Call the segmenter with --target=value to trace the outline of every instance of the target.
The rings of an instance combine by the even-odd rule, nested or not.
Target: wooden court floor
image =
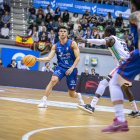
[[[127,117],[128,122],[130,127],[130,131],[121,133],[102,133],[101,130],[103,127],[111,123],[115,113],[111,113],[112,109],[107,107],[112,107],[111,103],[109,99],[101,99],[99,103],[99,107],[93,114],[89,114],[80,110],[76,106],[77,100],[69,97],[66,93],[58,92],[53,92],[49,98],[49,105],[47,109],[38,109],[37,105],[40,99],[44,94],[44,90],[38,90],[18,88],[0,87],[0,140],[140,140],[140,118],[131,118]],[[91,97],[83,96],[86,103],[90,102],[92,98]],[[125,108],[130,109],[129,103],[126,100],[125,104]],[[139,109],[140,107],[140,103],[138,103]]]

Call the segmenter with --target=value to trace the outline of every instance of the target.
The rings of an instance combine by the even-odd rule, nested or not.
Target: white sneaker
[[[39,108],[46,108],[47,106],[47,97],[45,96],[43,96],[39,104],[38,105]]]
[[[84,104],[85,106],[84,99],[83,101],[82,97],[80,93],[76,93],[78,94],[78,99],[79,105],[83,106]]]

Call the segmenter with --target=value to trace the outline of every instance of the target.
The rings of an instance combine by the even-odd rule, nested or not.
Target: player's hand
[[[82,38],[83,37],[76,37],[76,41],[78,42],[87,43],[87,40]]]
[[[70,75],[73,71],[74,68],[73,67],[69,68],[66,72],[66,75]]]

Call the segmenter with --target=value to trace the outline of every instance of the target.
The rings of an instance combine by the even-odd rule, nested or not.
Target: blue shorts
[[[140,54],[138,49],[137,49],[133,51],[128,59],[121,65],[120,66],[118,69],[118,72],[117,73],[119,74],[125,79],[129,81],[135,80],[134,79],[136,76],[137,75],[140,73]]]
[[[59,66],[57,66],[53,74],[54,75],[58,77],[60,81],[64,76],[66,76],[66,80],[67,84],[69,90],[75,90],[76,89],[77,75],[77,68],[74,68],[73,72],[69,75],[67,75],[65,74],[68,69],[69,68],[63,68]]]

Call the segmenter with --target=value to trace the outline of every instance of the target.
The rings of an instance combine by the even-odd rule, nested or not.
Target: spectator
[[[68,10],[65,10],[63,14],[63,15],[62,19],[64,23],[67,23],[69,20],[69,15]]]
[[[109,25],[113,25],[113,18],[111,14],[111,12],[108,12],[106,17],[105,18],[106,26]]]
[[[37,16],[40,15],[42,15],[44,18],[44,11],[42,7],[40,7],[37,11]]]
[[[51,63],[47,62],[46,61],[45,66],[42,67],[41,71],[48,72],[53,72],[53,70],[50,66],[50,64]]]
[[[52,45],[56,43],[58,40],[55,33],[53,29],[49,32],[48,37],[49,41]]]
[[[122,27],[123,22],[123,18],[121,13],[120,12],[119,17],[116,18],[115,23],[115,27],[120,28]]]
[[[26,64],[25,66],[22,59],[21,61],[18,61],[17,66],[18,69],[30,70],[28,66],[27,68]]]
[[[45,20],[45,24],[48,25],[53,19],[52,15],[49,13],[47,15],[46,13]]]
[[[44,11],[46,15],[47,14],[50,13],[52,15],[54,15],[54,13],[53,9],[52,9],[50,4],[49,4]]]
[[[72,18],[71,19],[71,20],[74,25],[77,24],[78,19],[79,21],[78,13],[74,13]]]
[[[44,16],[40,14],[38,16],[37,14],[36,22],[37,26],[40,26],[42,22],[43,20],[44,22]]]
[[[35,8],[31,6],[29,9],[29,19],[37,20],[36,19],[36,9]]]
[[[9,35],[10,31],[8,27],[7,29],[7,24],[4,24],[4,27],[1,28],[1,33],[0,37],[5,39],[9,39]]]
[[[6,66],[9,68],[17,68],[17,64],[15,59],[11,60],[11,63]]]
[[[7,27],[10,28],[10,20],[11,18],[8,12],[6,10],[5,13],[2,17],[1,20],[1,27],[5,26],[3,25],[6,24],[7,24]]]
[[[57,21],[59,20],[57,19],[61,17],[61,12],[59,7],[57,7],[54,14],[54,20]]]
[[[99,76],[99,74],[95,72],[95,69],[93,67],[91,70],[91,75],[94,76]]]

